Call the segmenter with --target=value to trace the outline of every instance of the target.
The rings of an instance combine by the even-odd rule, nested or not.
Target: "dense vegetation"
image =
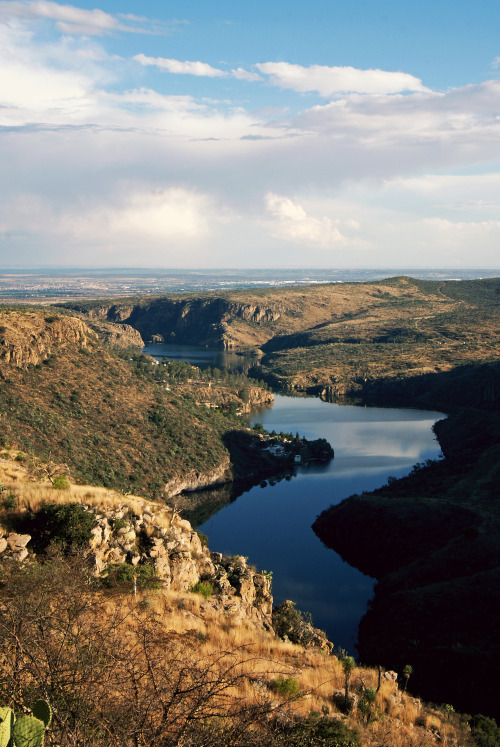
[[[28,460],[32,454],[54,462],[64,463],[73,479],[86,483],[119,488],[126,492],[142,491],[152,496],[160,496],[165,482],[188,473],[208,473],[226,464],[228,477],[238,474],[238,464],[229,465],[232,436],[242,429],[241,421],[235,416],[236,404],[225,412],[197,405],[192,393],[176,383],[179,372],[155,365],[152,360],[140,355],[119,355],[101,344],[95,336],[87,336],[85,342],[66,344],[51,339],[51,354],[35,356],[43,334],[49,335],[53,323],[44,318],[43,312],[20,313],[3,311],[4,346],[12,356],[23,344],[15,336],[22,327],[24,339],[28,336],[27,353],[37,361],[19,365],[0,360],[0,413],[3,437],[20,448]],[[220,382],[227,400],[240,404],[239,392],[244,393],[240,377]],[[62,336],[66,325],[63,319],[60,323]]]

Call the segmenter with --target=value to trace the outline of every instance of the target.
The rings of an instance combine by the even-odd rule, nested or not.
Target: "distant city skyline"
[[[252,4],[228,2],[126,0],[119,4],[96,0],[67,4],[44,0],[0,0],[0,268],[102,267],[199,268],[399,268],[500,269],[500,5],[489,0],[480,3],[385,0],[373,5],[357,0],[348,3],[255,0]]]

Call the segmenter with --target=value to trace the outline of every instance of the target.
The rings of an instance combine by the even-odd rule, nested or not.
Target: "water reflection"
[[[373,593],[374,581],[348,565],[336,553],[324,547],[310,527],[321,511],[353,494],[372,490],[385,483],[390,475],[399,477],[408,473],[414,464],[439,455],[439,446],[432,432],[432,423],[444,416],[439,412],[342,406],[324,402],[316,398],[287,397],[276,395],[274,407],[251,414],[250,424],[260,422],[269,430],[299,433],[309,439],[325,437],[335,449],[335,459],[328,465],[310,465],[296,470],[292,479],[274,481],[242,491],[233,485],[179,499],[183,512],[208,535],[211,548],[227,554],[244,554],[260,568],[273,571],[273,589],[276,604],[288,598],[296,601],[298,608],[312,613],[315,624],[324,629],[335,644],[354,653],[358,624]],[[221,351],[211,351],[187,346],[151,345],[144,350],[158,357],[165,356],[172,360],[185,360],[201,367],[227,368],[233,372],[245,372],[256,360]]]
[[[158,359],[165,358],[174,361],[186,361],[202,369],[210,367],[228,371],[235,374],[240,373],[247,374],[251,366],[255,365],[257,358],[249,355],[242,355],[235,353],[217,349],[202,348],[194,346],[168,344],[150,344],[143,348],[143,352],[153,356]]]
[[[348,565],[337,554],[323,546],[311,529],[312,522],[322,510],[352,494],[374,489],[387,481],[389,475],[400,476],[407,474],[416,462],[439,456],[439,446],[430,429],[441,413],[398,409],[364,408],[329,404],[315,398],[277,397],[272,408],[252,414],[249,423],[261,422],[269,430],[298,432],[309,438],[326,437],[335,448],[335,459],[328,465],[311,465],[297,470],[293,479],[250,489],[202,524],[201,529],[209,535],[211,547],[225,553],[246,555],[261,568],[273,570],[273,587],[276,604],[287,598],[297,601],[297,606],[312,613],[315,624],[324,629],[335,644],[352,651],[356,640],[357,626],[373,593],[373,580]]]

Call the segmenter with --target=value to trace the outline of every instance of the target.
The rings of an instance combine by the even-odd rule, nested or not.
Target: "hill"
[[[402,377],[450,369],[454,366],[496,359],[498,349],[500,279],[464,281],[427,281],[398,277],[382,281],[230,292],[225,293],[183,294],[150,298],[73,303],[65,305],[90,320],[125,323],[137,329],[145,339],[241,350],[260,348],[265,355],[252,375],[265,379],[274,386],[334,396],[355,396],[366,382],[388,377]]]
[[[484,683],[494,681],[500,662],[498,598],[500,591],[500,564],[498,552],[500,529],[499,483],[500,479],[500,363],[471,366],[402,382],[399,400],[449,410],[448,418],[437,423],[435,428],[445,459],[415,466],[408,478],[393,481],[372,493],[352,497],[324,511],[315,521],[314,530],[325,543],[339,552],[350,563],[378,579],[375,597],[360,626],[358,648],[363,661],[374,663],[383,651],[383,660],[397,669],[410,660],[415,670],[414,686],[423,696],[432,700],[444,698],[462,710],[500,716],[496,695]],[[389,394],[381,385],[379,392],[392,399],[398,389],[392,381]]]
[[[165,367],[159,366],[151,359],[129,350],[113,349],[103,343],[96,332],[79,319],[43,310],[3,308],[0,312],[0,410],[2,437],[22,450],[19,459],[29,459],[31,454],[65,466],[73,479],[92,484],[118,488],[125,492],[140,489],[152,497],[173,495],[185,488],[192,489],[248,476],[239,460],[247,450],[257,449],[255,480],[280,468],[270,455],[258,449],[259,439],[249,433],[235,413],[238,408],[244,409],[249,399],[260,402],[270,401],[269,393],[237,378],[222,382],[211,392],[218,402],[228,405],[225,412],[196,400],[197,387],[189,385],[186,374],[180,382]]]

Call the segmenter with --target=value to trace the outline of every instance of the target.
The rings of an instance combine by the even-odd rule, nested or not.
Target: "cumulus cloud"
[[[0,18],[39,19],[50,19],[56,22],[57,28],[63,33],[71,34],[104,35],[117,31],[136,32],[142,30],[137,27],[124,24],[114,16],[99,9],[88,10],[69,5],[64,5],[48,0],[27,0],[23,2],[19,0],[8,1],[2,0],[0,4]]]
[[[3,228],[13,233],[24,232],[29,223],[29,232],[35,235],[40,231],[46,236],[62,237],[70,241],[77,237],[80,242],[93,242],[98,245],[120,242],[131,243],[193,240],[201,238],[209,232],[209,217],[212,201],[207,195],[181,188],[171,188],[151,190],[136,188],[129,193],[124,192],[108,196],[107,201],[94,202],[90,197],[83,206],[60,205],[56,207],[48,200],[40,196],[25,194],[9,202],[8,214],[3,218]]]
[[[282,195],[267,193],[266,198],[266,209],[275,220],[274,231],[278,236],[287,238],[295,242],[303,242],[316,244],[326,247],[341,242],[345,242],[346,238],[339,230],[339,221],[334,221],[325,216],[318,218],[308,214],[303,206]],[[350,228],[357,228],[355,221],[350,221]]]
[[[216,67],[201,61],[146,56],[120,58],[107,51],[105,35],[146,21],[39,0],[0,2],[0,20],[10,14],[15,22],[0,25],[0,157],[3,179],[0,184],[0,223],[9,262],[23,245],[64,257],[66,245],[102,264],[97,246],[110,251],[108,264],[118,264],[124,246],[133,265],[139,247],[142,257],[161,264],[165,245],[189,247],[193,258],[212,266],[233,261],[235,244],[242,251],[236,263],[319,263],[341,259],[359,265],[404,264],[401,247],[413,252],[415,265],[435,264],[439,249],[442,266],[471,255],[483,266],[498,263],[500,174],[470,175],[487,163],[493,169],[500,156],[500,122],[498,108],[500,81],[492,80],[443,92],[428,91],[414,76],[377,70],[267,63],[247,69],[223,63]],[[290,110],[266,108],[270,91],[262,83],[287,87],[286,103]],[[37,33],[36,19],[71,25],[75,34],[58,36]],[[314,91],[333,100],[304,109],[304,98],[290,92]],[[179,76],[173,96],[169,77],[147,76],[151,66]],[[195,96],[200,87],[189,76],[210,80],[212,98]],[[76,35],[77,29],[88,28],[92,39]],[[250,87],[235,81],[256,81]]]
[[[268,76],[271,84],[282,88],[291,89],[298,92],[317,92],[324,97],[329,97],[340,93],[353,92],[365,94],[392,94],[404,91],[427,91],[420,80],[409,74],[401,72],[393,72],[374,69],[363,70],[350,67],[312,65],[308,67],[284,62],[267,62],[256,64],[257,69],[262,73]]]

